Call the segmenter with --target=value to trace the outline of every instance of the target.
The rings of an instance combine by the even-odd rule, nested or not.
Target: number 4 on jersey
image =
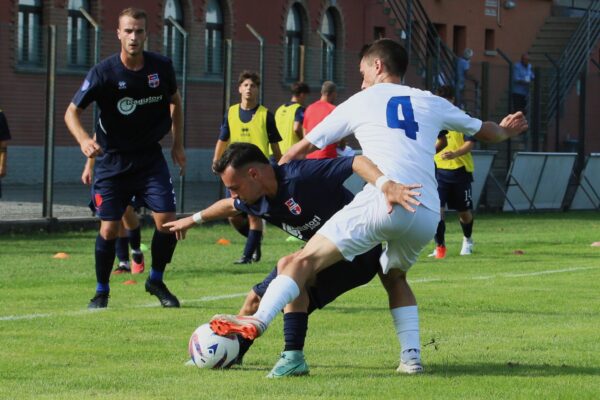
[[[387,104],[386,117],[387,115],[387,125],[391,128],[404,130],[407,137],[416,141],[416,135],[419,129],[418,123],[415,121],[413,108],[409,96],[397,96],[390,98]],[[401,107],[401,111],[404,118],[403,120],[399,120],[399,107]]]

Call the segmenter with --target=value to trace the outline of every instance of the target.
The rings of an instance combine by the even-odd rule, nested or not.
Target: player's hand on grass
[[[163,227],[168,228],[170,232],[174,232],[176,236],[177,240],[181,240],[185,239],[186,233],[188,229],[195,225],[192,216],[184,218],[163,224]]]
[[[97,156],[102,154],[102,150],[100,146],[94,139],[90,138],[84,140],[80,143],[80,147],[82,152],[85,156],[89,158],[93,158]]]
[[[185,175],[186,159],[186,157],[184,149],[182,145],[174,145],[172,148],[171,153],[172,159],[175,164],[179,166],[180,170],[180,176],[181,176]]]
[[[422,203],[416,198],[422,195],[420,192],[414,190],[422,187],[422,184],[410,184],[406,185],[392,181],[388,181],[383,185],[381,189],[385,196],[388,206],[388,213],[392,212],[394,204],[398,204],[408,211],[415,212],[415,207]]]
[[[520,111],[516,112],[517,113],[507,115],[499,124],[502,128],[506,129],[510,137],[514,137],[528,129],[528,123],[526,118],[524,114]]]

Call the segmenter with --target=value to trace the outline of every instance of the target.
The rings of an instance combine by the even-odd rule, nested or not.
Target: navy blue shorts
[[[368,283],[373,279],[380,269],[379,258],[381,254],[382,250],[381,246],[377,246],[366,253],[355,257],[352,262],[346,260],[337,262],[328,268],[318,273],[314,285],[308,288],[308,292],[310,301],[308,311],[310,313],[316,309],[321,309],[333,301],[342,294],[352,289]],[[276,267],[264,280],[253,287],[253,291],[262,298],[269,284],[277,275]]]
[[[153,162],[146,165],[142,168],[133,168],[117,175],[95,180],[92,189],[92,199],[97,215],[101,220],[114,221],[120,220],[127,206],[131,204],[134,197],[138,207],[142,205],[154,212],[163,213],[176,211],[176,200],[170,173],[165,159],[161,153]]]
[[[460,212],[470,210],[472,209],[472,199],[471,184],[470,182],[450,183],[438,182],[438,191],[440,199],[440,205],[442,209],[447,205],[449,210],[455,210]]]

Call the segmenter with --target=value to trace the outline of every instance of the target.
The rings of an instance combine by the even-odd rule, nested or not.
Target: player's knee
[[[277,265],[278,274],[279,274],[294,260],[295,254],[290,254],[292,255],[287,255],[283,257],[278,260]]]
[[[316,260],[309,256],[304,256],[301,254],[297,254],[295,255],[291,255],[281,258],[278,262],[277,266],[278,270],[278,275],[284,272],[293,274],[296,273],[300,273],[308,278],[312,274],[310,273],[317,271],[318,264]]]
[[[386,274],[379,273],[381,282],[384,287],[388,293],[400,289],[408,284],[406,280],[406,273],[402,271],[396,269],[392,269]]]
[[[117,238],[118,237],[119,229],[119,225],[114,225],[116,226],[109,225],[111,226],[101,226],[101,227],[99,231],[100,236],[105,240],[113,240]]]

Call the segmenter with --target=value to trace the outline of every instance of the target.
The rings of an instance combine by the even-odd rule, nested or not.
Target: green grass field
[[[226,225],[197,228],[179,245],[164,280],[182,302],[182,309],[163,309],[143,290],[145,276],[134,276],[137,285],[123,285],[132,276],[113,276],[108,310],[89,311],[85,308],[94,291],[93,248],[96,232],[0,236],[0,399],[347,399],[510,399],[596,399],[600,397],[600,248],[589,245],[600,240],[600,220],[597,213],[556,213],[529,215],[478,215],[474,231],[476,253],[469,257],[458,257],[462,235],[455,215],[448,215],[448,257],[444,260],[427,259],[425,252],[408,275],[419,302],[425,374],[418,376],[401,376],[394,372],[398,361],[398,346],[387,305],[385,292],[377,280],[353,291],[311,316],[305,351],[312,375],[273,381],[265,378],[282,348],[282,318],[278,318],[246,356],[243,367],[225,371],[202,370],[183,366],[187,358],[187,342],[193,330],[216,313],[236,313],[248,289],[270,271],[278,257],[296,249],[298,245],[285,242],[285,234],[269,226],[264,242],[262,262],[248,266],[234,266],[231,262],[239,257],[244,239]],[[233,241],[229,247],[214,243],[223,236]],[[60,251],[70,254],[68,259],[52,259],[52,255]],[[151,230],[143,230],[143,243],[149,243]]]

